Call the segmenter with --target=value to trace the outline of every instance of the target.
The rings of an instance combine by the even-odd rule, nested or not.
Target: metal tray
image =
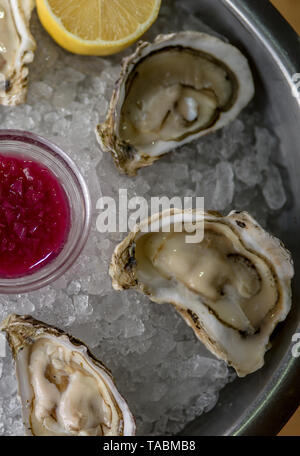
[[[300,358],[292,357],[292,336],[300,331],[300,283],[296,280],[299,271],[300,251],[299,235],[300,231],[300,200],[296,199],[300,192],[300,98],[295,98],[292,93],[293,84],[292,75],[300,72],[300,39],[268,0],[186,0],[208,25],[229,38],[231,42],[247,53],[256,76],[256,105],[280,140],[282,145],[282,151],[289,175],[290,185],[294,200],[292,206],[280,216],[280,226],[276,226],[276,232],[291,251],[295,260],[296,277],[293,288],[293,307],[285,323],[277,328],[272,341],[273,349],[267,353],[265,366],[256,373],[227,385],[221,392],[218,404],[212,411],[202,416],[186,427],[182,434],[187,435],[273,435],[277,433],[300,404],[300,384],[298,375],[300,374]]]

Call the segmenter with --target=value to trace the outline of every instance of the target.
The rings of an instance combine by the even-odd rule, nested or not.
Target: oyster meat
[[[103,149],[111,152],[119,170],[130,175],[135,175],[139,168],[150,165],[163,155],[175,148],[222,127],[234,119],[253,97],[254,87],[252,75],[247,60],[237,48],[213,36],[197,32],[181,32],[174,34],[158,36],[153,43],[140,42],[134,54],[124,60],[121,76],[116,86],[105,123],[97,126],[97,138]]]
[[[117,247],[113,255],[110,270],[114,289],[119,290],[134,288],[147,295],[153,302],[173,304],[195,333],[211,352],[234,367],[240,377],[255,371],[263,366],[265,353],[269,346],[269,338],[277,323],[285,319],[291,307],[291,282],[294,272],[291,256],[278,239],[269,234],[246,212],[232,212],[225,218],[218,213],[176,209],[158,214],[138,225]]]
[[[31,34],[29,25],[32,11],[35,4],[34,0],[0,0],[0,104],[5,105],[16,105],[24,102],[26,98],[28,70],[27,65],[33,61],[36,44]]]
[[[29,435],[42,436],[124,436],[135,435],[135,422],[127,404],[118,391],[110,372],[104,365],[92,356],[88,349],[82,342],[55,328],[47,325],[28,316],[11,315],[1,324],[1,329],[5,331],[15,359],[19,390],[22,403],[24,424]]]

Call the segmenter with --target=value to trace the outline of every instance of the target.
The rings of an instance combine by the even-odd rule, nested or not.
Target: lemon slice
[[[93,55],[108,55],[121,51],[139,39],[157,18],[162,0],[36,0],[38,15],[44,27],[56,42],[65,49],[76,54]]]

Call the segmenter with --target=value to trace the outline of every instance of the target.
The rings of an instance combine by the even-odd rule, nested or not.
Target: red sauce
[[[0,155],[0,278],[16,278],[28,275],[43,267],[55,258],[61,251],[66,242],[70,228],[70,206],[65,192],[61,184],[51,171],[40,164],[29,159],[21,159],[10,156]]]

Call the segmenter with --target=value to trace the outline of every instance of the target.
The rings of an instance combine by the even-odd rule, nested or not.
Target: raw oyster
[[[211,352],[234,367],[240,377],[244,376],[255,371],[263,366],[265,353],[269,346],[269,338],[277,323],[285,319],[291,307],[291,282],[294,272],[291,256],[278,239],[269,234],[246,212],[231,212],[226,218],[215,212],[181,211],[176,209],[158,214],[140,224],[117,246],[113,255],[110,270],[114,289],[119,290],[134,288],[149,296],[152,301],[159,303],[169,303],[173,304],[195,333]],[[190,239],[186,239],[186,235],[199,237],[191,243]],[[201,242],[201,228],[204,236]]]
[[[135,175],[139,168],[150,165],[163,155],[175,148],[222,127],[234,119],[253,97],[254,87],[252,75],[247,60],[237,48],[213,36],[196,32],[181,32],[174,34],[158,36],[153,43],[140,42],[134,54],[124,60],[122,71],[111,100],[106,122],[97,126],[97,138],[104,151],[110,151],[119,170],[130,175]]]
[[[37,436],[46,435],[50,436],[65,435],[106,436],[135,435],[135,422],[126,402],[118,392],[110,372],[102,363],[95,359],[83,343],[60,330],[27,316],[10,315],[1,325],[1,329],[5,331],[15,359],[19,390],[22,403],[24,423],[28,434]]]
[[[0,104],[5,105],[16,105],[24,102],[26,97],[27,89],[27,82],[28,70],[27,65],[33,61],[36,44],[31,34],[29,26],[31,14],[35,4],[34,0],[0,0]]]

